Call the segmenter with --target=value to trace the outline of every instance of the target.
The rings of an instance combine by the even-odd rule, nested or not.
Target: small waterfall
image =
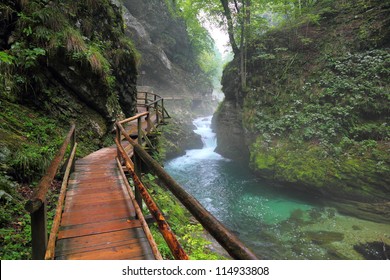
[[[203,148],[208,149],[215,149],[217,144],[216,139],[216,134],[212,131],[211,126],[212,115],[207,117],[203,117],[195,119],[193,122],[196,128],[196,130],[194,130],[195,133],[201,136],[203,144],[204,144]]]
[[[193,123],[196,128],[194,131],[196,134],[200,135],[203,143],[203,148],[199,149],[187,150],[185,155],[181,157],[175,159],[170,162],[170,165],[176,167],[174,168],[182,169],[190,165],[198,163],[201,161],[216,160],[227,160],[220,155],[214,152],[217,144],[216,135],[211,129],[211,125],[212,115],[207,117],[201,117],[194,120]]]

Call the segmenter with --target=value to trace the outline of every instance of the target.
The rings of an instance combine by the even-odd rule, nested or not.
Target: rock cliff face
[[[155,0],[146,1],[138,0],[126,0],[124,3],[124,16],[127,28],[126,33],[135,43],[141,55],[140,67],[138,85],[143,86],[150,86],[163,96],[173,96],[203,98],[207,95],[211,98],[212,88],[211,83],[197,65],[195,56],[186,30],[186,26],[183,20],[172,14],[165,1]]]
[[[139,67],[138,86],[147,90],[151,90],[164,97],[174,97],[179,99],[165,101],[165,105],[172,116],[178,120],[171,120],[175,127],[169,126],[163,128],[164,148],[168,159],[182,154],[186,149],[190,149],[200,145],[196,135],[192,131],[192,120],[194,116],[201,116],[212,114],[217,102],[211,100],[213,87],[208,77],[203,73],[198,65],[186,28],[185,22],[170,10],[176,7],[168,1],[154,0],[145,1],[141,0],[123,0],[124,10],[124,16],[126,27],[126,34],[135,44],[141,56]]]
[[[389,96],[388,68],[390,59],[389,46],[389,6],[381,1],[372,1],[368,4],[357,1],[331,3],[319,1],[312,11],[314,17],[301,18],[295,23],[266,33],[248,48],[248,77],[245,92],[239,89],[239,64],[236,58],[224,71],[223,83],[226,100],[215,116],[218,138],[218,152],[233,159],[242,159],[240,152],[245,142],[249,148],[249,165],[260,176],[284,183],[288,188],[335,198],[353,199],[363,201],[385,201],[389,199],[389,183],[390,161],[387,153],[390,136],[388,127],[389,111],[386,100]]]
[[[79,1],[61,0],[47,1],[35,0],[27,1],[21,0],[0,2],[0,153],[1,157],[0,174],[11,174],[21,180],[29,180],[40,174],[46,163],[52,156],[72,121],[76,123],[78,139],[81,143],[79,151],[81,156],[103,146],[105,137],[112,138],[110,134],[115,119],[133,115],[136,107],[137,54],[131,41],[125,34],[122,12],[122,5],[108,0]]]
[[[223,73],[222,82],[223,87],[222,90],[225,94],[225,99],[214,114],[213,119],[213,128],[217,135],[217,145],[216,152],[228,158],[247,163],[249,160],[249,150],[246,135],[242,123],[242,101],[244,98],[244,94],[240,87],[239,77],[237,71],[238,67],[238,63],[237,59],[235,59],[227,65]]]
[[[109,123],[121,114],[132,115],[135,108],[136,78],[137,72],[134,51],[130,41],[125,37],[121,12],[121,7],[114,4],[107,0],[84,3],[74,3],[70,1],[18,1],[14,4],[5,4],[12,16],[8,18],[3,11],[1,35],[1,45],[9,59],[7,71],[20,79],[13,81],[9,79],[3,81],[9,85],[3,89],[8,92],[8,96],[21,100],[25,103],[42,103],[49,104],[46,109],[55,114],[67,107],[60,104],[57,92],[65,93],[64,100],[70,99],[81,106],[86,106],[95,111]],[[31,98],[31,91],[35,92],[35,97]],[[77,116],[73,110],[72,115]]]
[[[106,145],[103,139],[110,139],[113,122],[117,119],[133,115],[136,110],[137,78],[139,85],[148,85],[164,96],[183,96],[189,99],[178,103],[178,107],[190,109],[191,105],[187,100],[195,98],[199,99],[211,92],[211,85],[198,66],[189,40],[184,22],[170,12],[166,2],[158,0],[143,1],[139,0],[118,1],[114,0],[92,0],[86,1],[56,0],[52,1],[36,0],[5,0],[0,3],[0,124],[0,154],[7,154],[6,158],[0,157],[12,170],[7,173],[23,173],[24,159],[18,159],[17,154],[26,155],[28,161],[35,157],[30,169],[39,168],[39,161],[45,158],[51,158],[56,146],[69,127],[70,122],[76,122],[78,139],[84,144],[79,146],[81,155]],[[30,122],[31,117],[38,120]],[[41,131],[40,127],[45,127],[45,131]]]

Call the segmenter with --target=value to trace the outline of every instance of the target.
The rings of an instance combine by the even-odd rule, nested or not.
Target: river
[[[214,152],[216,145],[216,138],[211,128],[211,116],[194,119],[193,123],[196,127],[195,133],[201,135],[203,143],[203,149],[188,150],[185,155],[166,162],[165,169],[173,177],[209,211],[260,257],[264,259],[364,259],[363,255],[359,253],[357,246],[382,240],[390,241],[390,226],[386,224],[376,223],[338,214],[336,209],[324,206],[317,198],[304,198],[276,190],[267,182],[252,175],[247,167],[229,160]]]

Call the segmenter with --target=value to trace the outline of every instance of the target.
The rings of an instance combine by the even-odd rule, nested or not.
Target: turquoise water
[[[362,255],[356,252],[354,246],[361,243],[377,241],[390,242],[390,225],[370,222],[338,214],[336,209],[318,204],[318,199],[312,197],[309,199],[280,192],[267,182],[257,178],[244,166],[226,159],[214,152],[216,145],[216,138],[210,127],[211,117],[199,118],[194,121],[196,128],[195,132],[202,136],[204,147],[200,149],[187,151],[186,155],[169,161],[165,163],[165,169],[191,194],[209,211],[237,236],[262,259],[363,259]]]
[[[266,184],[254,176],[245,168],[236,163],[226,159],[214,152],[216,145],[215,135],[210,129],[211,117],[195,119],[194,123],[197,128],[195,132],[201,135],[204,143],[204,149],[190,150],[183,156],[170,161],[165,164],[165,169],[190,193],[198,199],[207,210],[241,238],[251,240],[243,240],[258,244],[258,236],[253,234],[253,230],[256,232],[265,226],[272,226],[289,219],[292,213],[297,210],[307,211],[314,207],[305,202],[284,196],[276,191],[271,191]]]

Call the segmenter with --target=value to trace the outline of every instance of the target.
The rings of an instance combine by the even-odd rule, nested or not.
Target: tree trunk
[[[248,44],[250,40],[251,31],[250,27],[251,21],[251,0],[245,0],[245,18],[244,23],[245,27],[244,34],[244,44],[245,42],[243,49],[243,74],[244,72],[243,79],[244,79],[242,84],[244,89],[246,86],[247,61],[247,50]]]
[[[229,40],[233,50],[233,52],[236,56],[237,55],[239,54],[239,50],[236,43],[234,36],[234,29],[233,22],[230,9],[228,0],[221,0],[221,3],[224,9],[224,14],[227,20],[228,30]]]

